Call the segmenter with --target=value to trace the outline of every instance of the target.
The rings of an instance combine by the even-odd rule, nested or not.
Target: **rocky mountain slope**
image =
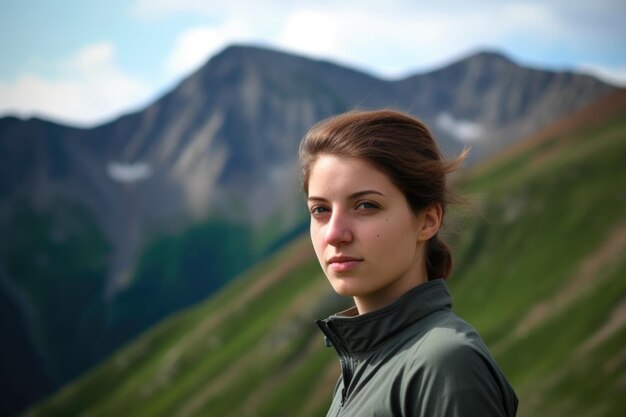
[[[457,184],[472,201],[472,208],[452,211],[447,235],[454,247],[456,269],[449,281],[456,311],[479,329],[521,398],[518,416],[618,416],[626,406],[623,392],[626,381],[626,358],[623,348],[626,337],[626,280],[626,172],[621,168],[626,157],[626,94],[618,93],[560,122],[503,156],[460,176]],[[213,297],[158,324],[78,380],[24,414],[29,417],[77,415],[190,416],[285,416],[324,417],[339,369],[335,351],[324,347],[323,338],[312,321],[345,307],[350,302],[333,294],[314,256],[306,234],[275,255],[246,272]]]
[[[45,202],[56,197],[78,202],[92,212],[114,247],[114,264],[108,278],[109,292],[114,293],[128,283],[132,261],[147,229],[164,222],[204,216],[209,212],[244,220],[261,227],[271,218],[280,218],[286,230],[295,224],[298,214],[293,202],[296,145],[306,129],[324,117],[354,108],[394,107],[417,115],[432,125],[444,149],[456,153],[467,142],[474,142],[475,154],[489,153],[608,93],[613,88],[590,77],[566,72],[559,73],[521,67],[497,53],[480,53],[438,70],[396,81],[386,81],[327,62],[315,61],[271,50],[248,47],[231,47],[222,52],[173,90],[144,110],[92,129],[74,129],[39,120],[22,121],[11,117],[0,120],[0,150],[4,161],[0,179],[0,207],[7,211],[18,197]],[[256,203],[260,197],[266,201],[261,209]]]
[[[7,300],[7,322],[22,323],[21,334],[2,346],[2,352],[21,351],[30,376],[3,381],[2,391],[12,393],[4,404],[24,404],[74,377],[133,336],[167,314],[202,299],[301,229],[304,212],[297,190],[296,151],[300,137],[316,120],[353,108],[392,107],[418,115],[433,127],[443,148],[451,154],[472,142],[475,156],[486,155],[615,89],[588,76],[524,68],[496,53],[480,53],[435,71],[391,82],[341,66],[261,48],[238,46],[227,48],[167,94],[143,110],[91,129],[77,129],[40,120],[0,119],[0,236],[0,295]],[[14,375],[21,366],[10,362],[3,365],[3,374]],[[41,381],[35,390],[30,388],[33,379]]]

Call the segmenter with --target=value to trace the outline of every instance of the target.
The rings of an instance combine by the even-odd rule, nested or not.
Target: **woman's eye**
[[[329,211],[327,208],[320,206],[315,206],[310,209],[311,214],[313,215],[317,215],[325,213]]]
[[[371,202],[360,202],[356,207],[356,209],[363,210],[370,210],[379,208],[380,207],[376,204]]]

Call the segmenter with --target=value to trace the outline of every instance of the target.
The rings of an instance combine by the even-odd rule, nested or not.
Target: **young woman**
[[[475,329],[451,312],[451,300],[445,280],[450,273],[452,264],[450,252],[438,234],[447,206],[454,198],[446,186],[446,175],[458,167],[465,154],[452,161],[444,161],[426,125],[409,115],[389,110],[345,113],[322,122],[311,129],[300,144],[302,182],[311,216],[310,234],[318,260],[333,289],[341,295],[353,297],[355,307],[317,322],[328,342],[338,353],[342,372],[337,384],[328,416],[478,417],[515,416],[518,398]]]

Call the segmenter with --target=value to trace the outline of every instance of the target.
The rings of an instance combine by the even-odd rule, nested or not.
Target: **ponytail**
[[[428,280],[432,280],[440,278],[446,279],[451,275],[453,263],[450,250],[446,243],[440,238],[438,233],[427,242],[426,251],[426,264]]]

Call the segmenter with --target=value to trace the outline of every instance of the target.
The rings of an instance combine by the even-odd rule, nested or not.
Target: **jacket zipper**
[[[331,344],[335,349],[339,357],[343,379],[343,385],[341,403],[341,408],[344,405],[347,395],[348,388],[352,378],[352,359],[347,348],[343,342],[329,326],[328,320],[317,320],[316,323]]]

